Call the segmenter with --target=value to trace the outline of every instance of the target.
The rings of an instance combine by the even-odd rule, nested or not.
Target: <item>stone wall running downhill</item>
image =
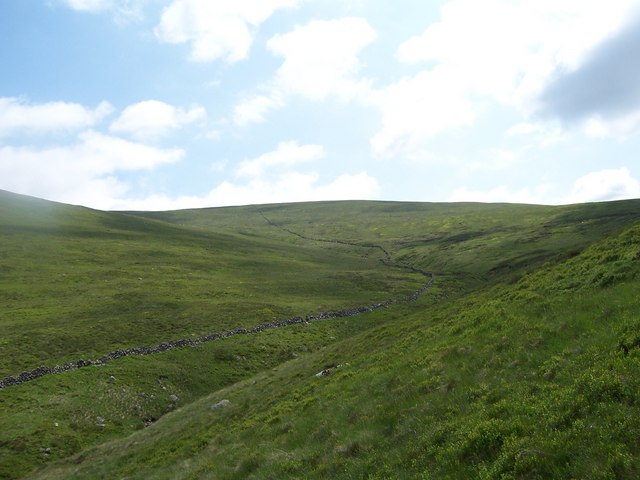
[[[398,303],[414,302],[433,285],[435,278],[434,274],[409,265],[399,264],[393,262],[388,251],[382,245],[368,244],[362,244],[340,240],[316,238],[306,236],[275,224],[259,210],[258,211],[268,224],[303,239],[317,242],[334,243],[380,250],[383,255],[382,262],[389,267],[405,269],[424,275],[428,280],[419,290],[399,299],[389,299],[383,302],[364,306],[358,306],[330,312],[324,312],[304,317],[297,316],[284,320],[262,324],[248,329],[238,328],[224,332],[217,332],[193,339],[182,339],[166,342],[153,346],[136,347],[112,351],[95,360],[86,360],[82,359],[51,367],[41,366],[29,371],[25,371],[15,376],[8,376],[0,381],[0,389],[25,383],[47,375],[57,374],[89,366],[100,366],[124,356],[150,355],[178,348],[195,347],[205,343],[238,335],[245,335],[254,334],[264,331],[293,325],[334,318],[353,317]]]

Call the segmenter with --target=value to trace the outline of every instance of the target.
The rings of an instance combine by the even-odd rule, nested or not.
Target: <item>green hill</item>
[[[334,202],[161,212],[100,212],[1,193],[0,198],[0,280],[1,376],[81,358],[94,359],[111,351],[259,325],[278,320],[397,300],[370,313],[301,323],[147,356],[131,356],[0,389],[0,478],[638,478],[640,474],[640,377],[640,305],[637,300],[640,264],[640,200],[567,206]],[[415,302],[399,301],[425,284],[425,277],[400,265],[435,273],[435,284]]]

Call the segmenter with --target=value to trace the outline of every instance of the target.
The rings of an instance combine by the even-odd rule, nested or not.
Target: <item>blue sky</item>
[[[7,0],[0,2],[0,189],[102,209],[167,209],[314,200],[355,199],[508,202],[558,204],[640,197],[640,0],[536,0],[451,0],[427,2],[414,0],[233,0]]]

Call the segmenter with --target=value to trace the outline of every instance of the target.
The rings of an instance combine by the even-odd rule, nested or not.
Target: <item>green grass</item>
[[[0,478],[458,478],[638,478],[640,474],[640,380],[640,305],[636,299],[640,280],[640,201],[558,207],[508,205],[345,202],[261,206],[262,213],[276,224],[311,237],[384,245],[394,260],[436,272],[436,286],[415,303],[402,304],[357,317],[304,324],[147,357],[133,357],[0,390]],[[19,270],[24,296],[17,295],[11,308],[0,306],[0,328],[15,322],[14,340],[23,328],[41,342],[4,356],[8,341],[2,338],[2,361],[31,366],[100,353],[116,345],[139,345],[217,329],[246,319],[246,326],[296,314],[365,303],[413,291],[423,278],[382,265],[376,250],[304,240],[268,225],[254,207],[151,213],[112,214],[43,203],[7,195],[0,199],[3,244],[13,249],[0,257],[1,293],[19,283],[8,278]],[[68,283],[47,280],[49,274],[66,268],[75,257],[85,293],[77,299]],[[61,305],[80,314],[66,316],[75,331],[71,339],[61,330],[57,348],[45,346],[55,335]],[[100,297],[101,264],[115,272],[105,295]],[[225,295],[224,301],[205,293],[222,289],[222,285],[235,285],[236,295]],[[153,304],[153,318],[167,319],[137,334]],[[145,273],[130,283],[122,276],[137,264]],[[95,326],[115,321],[119,331],[110,333]],[[226,398],[230,406],[212,411],[207,408]],[[164,287],[170,271],[178,284]],[[332,367],[330,375],[316,378],[316,372]],[[66,230],[56,238],[53,231],[63,223]],[[44,208],[59,211],[57,215],[38,213]]]
[[[263,238],[231,232],[201,231],[121,214],[111,214],[35,201],[23,202],[13,199],[0,212],[3,249],[0,253],[0,323],[3,333],[0,345],[3,349],[0,376],[10,375],[45,363],[50,365],[80,358],[96,358],[111,350],[256,325],[293,316],[370,303],[405,294],[418,288],[422,280],[420,276],[384,267],[369,250],[337,245],[327,248],[292,243],[289,237],[269,226],[254,211],[245,213],[263,230]]]

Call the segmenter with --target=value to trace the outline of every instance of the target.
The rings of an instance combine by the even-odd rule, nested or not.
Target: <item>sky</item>
[[[303,201],[356,199],[435,202],[465,201],[564,204],[640,197],[640,0],[396,0],[0,0],[0,189],[103,210],[157,210]]]

